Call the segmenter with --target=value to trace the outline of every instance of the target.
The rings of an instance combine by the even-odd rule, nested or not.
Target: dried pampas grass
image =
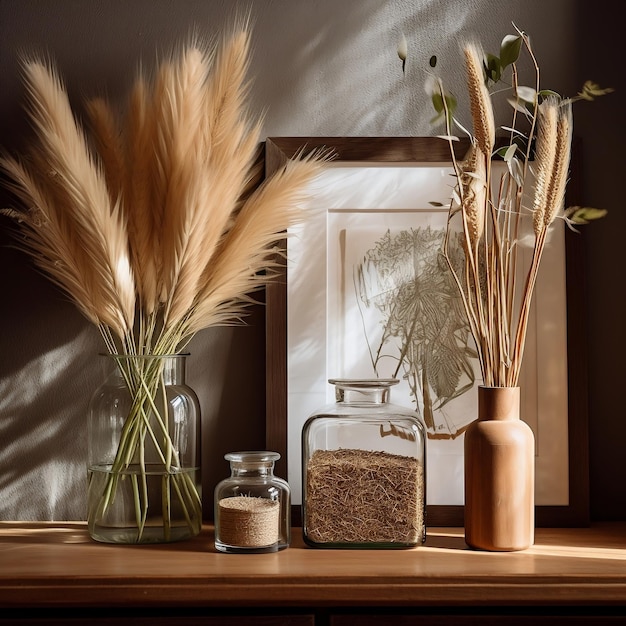
[[[23,237],[20,242],[46,274],[69,295],[86,317],[100,328],[109,352],[131,354],[169,354],[181,351],[196,332],[211,325],[239,322],[252,301],[251,294],[272,277],[276,257],[274,244],[301,215],[298,211],[306,184],[317,174],[329,155],[318,152],[287,164],[284,170],[257,188],[261,120],[250,116],[247,105],[250,34],[247,23],[241,23],[226,36],[208,45],[196,38],[161,60],[153,76],[140,69],[123,113],[101,97],[86,102],[89,136],[77,122],[58,72],[50,60],[23,58],[23,69],[28,98],[28,112],[37,139],[25,157],[2,156],[0,164],[21,207],[3,211],[17,221]]]
[[[19,245],[31,254],[37,266],[71,297],[83,314],[99,328],[109,353],[132,358],[116,358],[132,399],[113,462],[103,460],[109,473],[100,493],[90,494],[90,525],[105,519],[119,488],[124,488],[125,471],[132,474],[137,540],[141,542],[149,512],[146,446],[152,446],[163,463],[162,524],[164,540],[170,540],[172,507],[182,510],[192,535],[199,533],[201,518],[199,487],[188,473],[177,474],[181,462],[168,425],[168,401],[163,384],[164,359],[141,358],[179,354],[197,332],[206,327],[240,322],[253,302],[253,293],[274,277],[279,256],[276,244],[303,214],[299,211],[308,182],[319,173],[330,154],[319,150],[287,163],[284,168],[258,186],[261,120],[251,116],[247,107],[250,34],[245,22],[211,46],[195,39],[161,61],[153,76],[139,70],[126,106],[121,113],[108,101],[97,98],[86,102],[89,136],[75,119],[65,88],[54,65],[49,60],[23,58],[23,69],[28,98],[28,113],[37,138],[25,157],[1,156],[0,165],[20,206],[2,211],[19,224]]]

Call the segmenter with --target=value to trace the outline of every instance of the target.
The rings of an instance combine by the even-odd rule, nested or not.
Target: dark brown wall
[[[268,109],[265,131],[267,136],[395,136],[432,134],[419,64],[435,49],[444,68],[458,67],[457,44],[461,35],[477,34],[491,50],[514,22],[532,34],[548,85],[569,94],[587,78],[617,88],[615,93],[594,103],[578,102],[575,111],[575,132],[582,139],[584,200],[589,204],[608,208],[609,217],[584,229],[586,301],[587,331],[582,339],[588,348],[591,511],[593,520],[626,519],[626,406],[623,398],[626,378],[625,235],[624,169],[626,78],[622,63],[623,36],[622,2],[603,0],[464,0],[433,2],[421,0],[259,0],[249,2],[209,0],[0,0],[0,146],[16,148],[27,134],[15,55],[26,46],[48,50],[57,58],[74,98],[104,87],[111,97],[122,95],[139,58],[186,35],[193,23],[208,33],[217,33],[234,7],[251,7],[255,25],[253,100],[258,109]],[[0,224],[0,519],[72,519],[81,516],[84,475],[84,410],[98,379],[99,338],[68,302],[27,264],[23,256],[3,246],[8,240],[1,220]],[[212,486],[228,471],[222,453],[237,448],[262,446],[264,423],[263,315],[260,311],[247,329],[204,331],[193,344],[190,378],[203,403],[206,504],[210,506]],[[401,31],[408,32],[413,57],[403,78],[397,65],[396,44]]]
[[[609,216],[585,230],[586,260],[585,275],[587,298],[586,310],[588,329],[586,338],[589,356],[589,409],[591,508],[592,520],[626,519],[626,489],[620,485],[626,473],[626,405],[623,400],[626,375],[626,260],[626,203],[624,199],[624,151],[626,144],[626,73],[622,65],[624,38],[623,24],[615,17],[619,2],[578,0],[576,4],[577,18],[576,44],[577,54],[573,59],[580,81],[592,79],[602,85],[615,87],[615,92],[593,103],[579,102],[575,112],[575,133],[583,138],[583,188],[586,204],[608,208]]]

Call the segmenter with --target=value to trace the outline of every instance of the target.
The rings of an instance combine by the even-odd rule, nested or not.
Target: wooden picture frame
[[[586,374],[586,361],[584,337],[584,286],[580,279],[582,275],[582,235],[565,229],[565,276],[567,324],[567,440],[561,443],[567,446],[567,504],[549,504],[536,506],[536,525],[544,527],[585,526],[589,524],[588,440]],[[336,156],[335,162],[365,167],[372,163],[387,166],[450,162],[448,143],[436,137],[361,137],[347,138],[325,137],[284,137],[267,139],[265,143],[265,170],[268,177],[286,162],[302,153],[319,148],[332,148]],[[282,454],[275,470],[279,476],[288,477],[288,383],[287,360],[287,275],[285,270],[281,278],[268,286],[266,292],[266,447]],[[429,505],[427,507],[427,526],[463,526],[463,505]],[[579,196],[579,179],[576,175],[578,150],[574,150],[571,180],[568,189],[568,204],[575,204],[575,198]],[[461,159],[467,149],[467,143],[459,142],[455,146],[455,155]],[[300,524],[299,504],[293,506],[293,523]]]

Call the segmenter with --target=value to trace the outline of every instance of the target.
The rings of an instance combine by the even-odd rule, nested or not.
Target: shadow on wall
[[[103,347],[98,332],[47,280],[36,273],[27,257],[5,246],[4,235],[0,244],[0,267],[4,268],[1,291],[8,295],[0,307],[0,520],[86,520],[86,494],[87,410],[90,397],[102,380],[101,354]],[[202,415],[202,453],[204,508],[204,519],[212,519],[212,497],[215,484],[226,475],[228,467],[223,457],[226,452],[241,449],[260,449],[264,447],[265,425],[264,308],[257,306],[252,308],[247,327],[208,329],[199,333],[191,343],[187,381],[199,396]],[[12,307],[10,302],[20,302],[20,307]]]
[[[84,499],[79,495],[86,486],[86,468],[75,461],[85,457],[86,446],[84,417],[89,398],[83,393],[96,383],[91,365],[100,347],[97,330],[89,325],[71,303],[44,278],[34,270],[28,257],[22,253],[7,247],[6,219],[1,217],[3,230],[0,235],[0,260],[3,299],[0,312],[0,519],[30,519],[34,520],[81,519],[86,509]]]

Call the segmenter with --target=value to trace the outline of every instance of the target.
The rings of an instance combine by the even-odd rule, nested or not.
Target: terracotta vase
[[[472,548],[493,551],[516,551],[525,549],[534,544],[534,495],[535,451],[534,436],[530,427],[520,419],[520,390],[516,387],[479,387],[478,419],[469,426],[465,434],[464,452],[465,458],[465,541]]]

